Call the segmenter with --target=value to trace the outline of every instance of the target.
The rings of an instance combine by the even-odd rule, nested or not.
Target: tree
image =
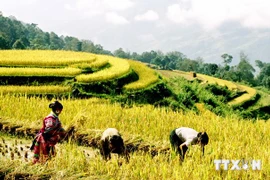
[[[32,49],[49,49],[49,45],[46,43],[46,39],[44,35],[45,34],[38,33],[40,34],[38,34],[29,42],[31,43],[30,46]]]
[[[201,73],[208,75],[211,75],[212,76],[216,74],[218,70],[218,65],[217,64],[209,63],[205,63],[207,64],[203,64],[203,71]]]
[[[263,86],[269,89],[270,89],[270,76],[265,76],[267,77],[264,77],[261,83]]]
[[[115,50],[113,54],[115,54],[113,55],[117,57],[129,59],[130,58],[130,54],[125,52],[122,48],[118,48],[120,49]]]
[[[266,64],[267,63],[263,63],[263,62],[259,60],[255,60],[255,62],[256,66],[260,68],[261,70]]]
[[[23,43],[21,39],[17,39],[19,40],[16,40],[12,47],[14,49],[26,49],[26,47]]]
[[[9,49],[8,42],[4,37],[0,35],[0,49]]]
[[[139,60],[143,62],[149,63],[158,56],[158,53],[157,52],[152,50],[153,51],[147,52],[143,52],[142,55],[141,55]]]
[[[181,64],[186,57],[185,55],[180,52],[176,51],[171,51],[173,52],[169,52],[165,55],[170,59],[170,62],[167,63],[168,68],[173,69],[177,69],[178,66],[179,68],[179,64]]]
[[[104,46],[99,45],[101,44],[97,44],[93,47],[95,47],[95,52],[93,53],[99,54],[103,54],[103,50],[104,52],[103,47]]]
[[[140,59],[140,55],[138,53],[134,52],[132,53],[130,58],[135,60],[139,60]]]
[[[259,86],[260,85],[265,86],[265,87],[270,88],[270,82],[269,84],[270,76],[270,63],[264,63],[258,60],[257,59],[256,64],[260,69],[260,72],[257,77],[256,79]]]
[[[19,39],[21,40],[21,41],[26,48],[30,47],[30,43],[28,39],[29,38],[23,37]]]
[[[222,54],[221,56],[223,59],[223,63],[226,65],[230,64],[232,62],[233,56],[230,55],[225,53],[226,54]]]
[[[89,40],[82,40],[82,51],[87,52],[95,53],[94,52],[95,47],[93,42]]]
[[[55,50],[63,49],[64,47],[64,43],[63,39],[59,38],[58,35],[53,32],[51,32],[50,35],[50,49]]]
[[[230,67],[229,65],[232,61],[233,57],[230,55],[226,53],[224,54],[221,55],[221,56],[223,59],[224,67],[221,66],[219,70],[219,73],[221,77],[226,79],[225,74],[231,74],[226,72],[230,71]]]
[[[63,36],[64,41],[64,45],[65,43],[64,48],[66,50],[81,51],[82,51],[82,42],[78,39],[73,37],[68,36],[64,37]]]
[[[199,66],[198,62],[190,59],[186,59],[181,63],[181,67],[178,69],[180,70],[188,72],[188,71],[192,71],[197,72],[199,68]]]
[[[158,57],[154,57],[156,58],[152,59],[150,63],[156,65],[160,67],[162,67],[162,59],[161,58],[157,56]]]
[[[171,61],[169,57],[167,56],[166,56],[162,59],[161,63],[162,67],[162,69],[168,69],[168,67]]]
[[[238,79],[239,82],[244,81],[244,82],[254,84],[254,74],[252,74],[256,71],[255,70],[251,64],[250,65],[249,60],[247,56],[248,55],[245,55],[242,51],[240,54],[240,61],[236,68],[236,70],[238,73],[239,74]]]
[[[176,51],[171,51],[173,52],[169,52],[165,55],[168,56],[171,60],[172,61],[177,62],[178,61],[182,61],[187,57],[185,55],[180,52]]]
[[[238,77],[242,75],[238,73],[240,72],[236,70],[238,68],[235,66],[230,67],[230,70],[228,71],[223,72],[223,79],[225,79],[231,81],[237,82],[239,78]]]

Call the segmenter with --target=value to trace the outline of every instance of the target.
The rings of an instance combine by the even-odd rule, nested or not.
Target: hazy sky
[[[155,50],[159,50],[166,52],[175,50],[182,52],[189,57],[193,56],[192,52],[184,48],[200,40],[211,38],[212,40],[224,35],[223,29],[226,29],[226,23],[234,23],[237,28],[241,28],[248,29],[249,32],[255,32],[259,30],[270,31],[270,0],[0,0],[0,9],[4,16],[14,15],[17,19],[27,23],[36,23],[44,31],[49,32],[53,31],[59,35],[64,35],[73,36],[78,38],[91,40],[95,43],[100,44],[107,50],[113,51],[121,47],[125,50],[140,53],[144,51]],[[196,56],[200,56],[199,50],[196,50]],[[222,45],[217,43],[217,47]]]

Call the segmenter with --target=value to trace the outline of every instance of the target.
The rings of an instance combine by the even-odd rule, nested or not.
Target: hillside
[[[129,61],[111,56],[93,54],[89,53],[68,51],[51,50],[2,50],[0,53],[0,75],[1,81],[0,92],[4,94],[11,93],[19,94],[24,93],[30,95],[43,95],[56,98],[63,97],[70,97],[77,98],[97,96],[98,97],[117,97],[126,101],[124,96],[132,96],[137,101],[148,103],[143,97],[139,97],[143,91],[155,94],[161,88],[166,89],[165,85],[155,71],[139,62]],[[157,96],[155,99],[148,99],[153,102],[160,100]]]
[[[225,80],[201,74],[190,72],[178,71],[158,70],[158,72],[168,79],[172,79],[176,78],[181,77],[190,81],[199,81],[201,85],[205,86],[210,84],[224,87],[230,91],[234,94],[232,99],[225,103],[232,107],[233,111],[241,111],[241,116],[245,118],[256,118],[260,119],[261,118],[267,120],[270,118],[269,114],[270,103],[266,100],[269,99],[269,92],[261,90],[256,88],[252,88],[248,86]],[[211,93],[215,94],[214,95],[218,96],[222,93],[216,91]]]
[[[51,50],[2,50],[0,53],[0,76],[1,80],[0,93],[5,94],[25,94],[28,96],[44,96],[48,98],[84,98],[97,97],[109,99],[113,101],[121,102],[125,106],[129,106],[135,103],[142,104],[152,104],[158,107],[167,107],[176,110],[192,111],[199,112],[196,103],[204,103],[209,110],[219,115],[224,116],[233,112],[245,118],[258,118],[269,119],[269,114],[265,113],[268,106],[260,107],[258,102],[262,93],[258,93],[255,89],[243,85],[201,74],[179,71],[154,70],[137,61],[124,59],[106,55],[99,55],[90,53],[82,52]],[[180,78],[174,77],[183,77],[187,82]],[[256,104],[256,108],[251,107]]]

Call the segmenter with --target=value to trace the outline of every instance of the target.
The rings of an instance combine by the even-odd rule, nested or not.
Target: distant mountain
[[[145,25],[144,28],[154,30],[146,34],[142,29],[136,29],[143,34],[139,37],[137,37],[131,32],[132,27],[128,28],[130,29],[124,28],[112,38],[118,41],[117,44],[125,49],[127,49],[132,52],[136,52],[140,53],[153,50],[161,50],[162,52],[177,51],[181,52],[189,58],[194,59],[201,57],[208,63],[221,63],[222,61],[221,55],[225,53],[232,55],[233,57],[232,65],[238,64],[241,50],[247,55],[251,63],[255,66],[255,60],[259,59],[264,62],[270,62],[270,31],[266,29],[257,30],[245,28],[236,23],[228,22],[217,30],[205,32],[198,26],[186,27],[171,25],[167,25],[163,27],[154,29],[149,25]],[[114,45],[115,46],[115,41],[106,43],[109,40],[101,39],[103,45],[111,50]],[[125,39],[129,39],[128,43]]]
[[[195,58],[199,56],[203,58],[205,62],[212,62],[216,63],[222,61],[221,54],[228,53],[234,57],[232,63],[237,65],[239,61],[239,56],[241,51],[245,53],[249,58],[251,63],[254,64],[254,61],[258,59],[264,62],[270,62],[270,30],[254,30],[240,27],[236,25],[230,24],[224,28],[220,28],[218,32],[201,33],[197,32],[193,32],[186,38],[182,39],[180,44],[176,41],[171,43],[175,44],[175,47],[179,47],[183,53],[187,55],[191,58]]]

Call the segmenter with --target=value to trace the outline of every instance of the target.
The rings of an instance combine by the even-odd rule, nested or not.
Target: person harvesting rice
[[[169,139],[170,139],[171,146],[172,150],[176,152],[180,157],[180,160],[183,161],[186,153],[190,145],[199,145],[201,146],[203,155],[204,155],[204,146],[208,144],[209,140],[208,134],[205,132],[198,132],[195,130],[191,128],[187,127],[179,127],[181,128],[177,128],[171,131]]]
[[[125,157],[126,161],[129,162],[129,155],[125,146],[124,143],[123,139],[120,134],[116,128],[107,128],[102,134],[102,136],[100,140],[100,152],[104,160],[110,160],[111,158],[111,153],[115,153],[121,156]]]
[[[66,132],[62,127],[62,125],[60,121],[59,116],[61,113],[63,109],[63,105],[58,101],[53,101],[55,102],[50,103],[48,107],[52,109],[52,111],[49,115],[44,118],[42,127],[34,139],[34,140],[30,149],[31,150],[33,151],[34,155],[33,160],[33,164],[35,164],[39,162],[44,163],[49,157],[54,156],[55,156],[55,145],[68,134]]]

